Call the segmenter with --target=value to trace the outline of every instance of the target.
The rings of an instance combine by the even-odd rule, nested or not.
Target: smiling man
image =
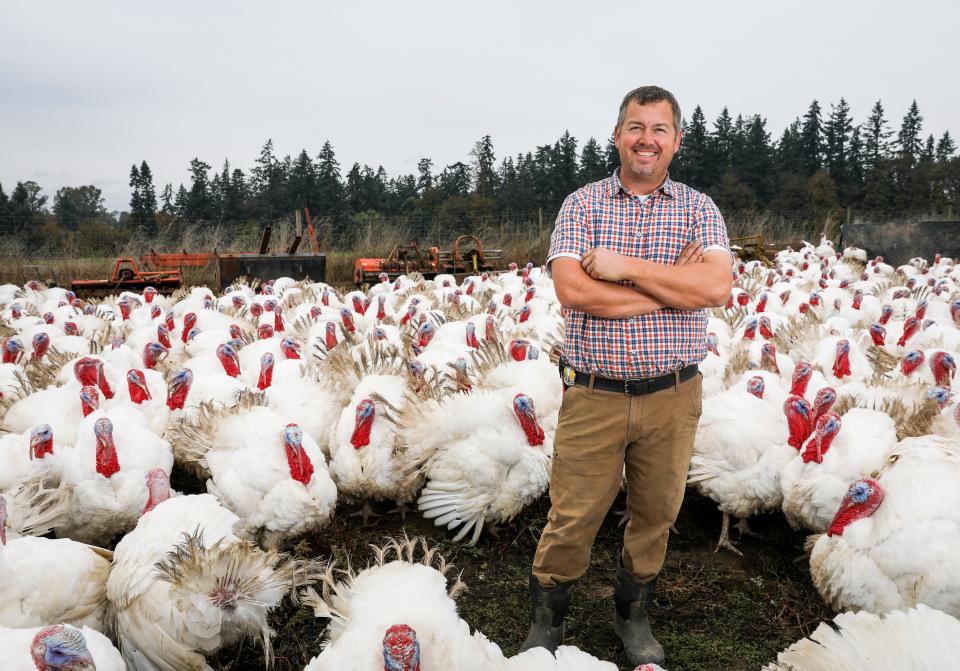
[[[554,651],[559,644],[574,582],[587,571],[593,542],[626,474],[628,518],[614,592],[614,626],[631,665],[664,661],[664,650],[651,634],[648,612],[665,556],[668,537],[681,505],[701,406],[701,378],[696,365],[706,356],[706,307],[724,305],[732,287],[731,256],[723,218],[709,197],[668,177],[668,168],[681,143],[681,111],[673,95],[660,87],[644,86],[625,95],[613,134],[622,165],[609,178],[587,185],[567,197],[558,216],[547,261],[560,302],[567,310],[561,372],[566,388],[555,439],[550,488],[551,509],[537,549],[530,580],[532,608],[531,629],[521,650],[541,646]]]

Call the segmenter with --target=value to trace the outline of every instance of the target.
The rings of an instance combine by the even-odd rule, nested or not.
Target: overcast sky
[[[675,92],[687,117],[698,103],[712,122],[726,104],[733,114],[762,114],[774,138],[816,98],[826,111],[845,96],[858,124],[880,98],[895,129],[914,98],[924,118],[923,133],[960,135],[956,37],[960,2],[815,0],[607,2],[437,1],[296,2],[7,0],[0,5],[0,183],[9,195],[18,180],[35,180],[52,200],[57,187],[94,184],[103,190],[108,209],[128,209],[130,164],[146,160],[152,168],[158,195],[165,182],[188,183],[188,161],[196,156],[219,169],[226,158],[247,172],[268,137],[281,157],[306,148],[313,157],[328,138],[345,172],[353,162],[382,164],[391,176],[414,171],[419,157],[432,157],[437,172],[446,164],[467,159],[474,142],[484,134],[492,135],[497,159],[555,141],[566,128],[582,142],[592,135],[603,141],[610,133],[622,95],[637,85],[656,83]]]

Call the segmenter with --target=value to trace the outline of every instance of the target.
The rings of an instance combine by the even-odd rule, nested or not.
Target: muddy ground
[[[813,588],[803,553],[805,534],[792,531],[779,513],[754,519],[751,526],[763,536],[742,541],[743,558],[724,550],[713,553],[722,518],[712,502],[688,490],[670,545],[652,614],[653,632],[666,648],[668,671],[755,670],[775,658],[777,652],[811,631],[831,613]],[[373,518],[365,525],[344,506],[330,525],[318,534],[306,536],[295,546],[297,555],[336,557],[342,562],[349,553],[354,566],[365,566],[371,556],[368,545],[398,534],[422,535],[459,569],[469,589],[457,599],[462,618],[500,645],[506,654],[514,654],[526,635],[529,613],[526,586],[529,565],[550,504],[546,496],[493,537],[485,533],[474,548],[450,543],[451,534],[436,528],[417,514],[408,514],[405,524],[397,513]],[[597,537],[590,570],[575,591],[565,641],[629,670],[612,627],[612,581],[621,539],[618,516],[611,512]],[[314,619],[309,609],[287,606],[274,613],[276,670],[299,671],[319,650],[326,621]],[[249,644],[222,654],[214,666],[231,671],[264,669],[261,651]],[[623,509],[622,495],[612,510]]]

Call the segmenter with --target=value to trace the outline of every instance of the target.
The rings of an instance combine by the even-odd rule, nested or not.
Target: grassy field
[[[806,561],[800,558],[805,534],[791,531],[780,514],[759,518],[754,526],[763,538],[747,538],[741,545],[744,557],[713,551],[722,518],[711,501],[689,491],[677,523],[679,534],[672,536],[652,615],[653,631],[667,651],[667,667],[670,671],[757,670],[793,641],[811,632],[821,620],[832,616],[811,584]],[[448,542],[451,536],[412,512],[403,522],[398,514],[383,514],[364,525],[344,507],[322,532],[301,538],[294,546],[296,555],[337,559],[340,565],[366,566],[372,557],[368,546],[400,534],[422,535],[459,569],[469,589],[458,598],[460,616],[502,647],[506,654],[514,654],[526,635],[530,612],[526,588],[528,570],[550,504],[545,496],[494,537],[485,534],[474,548]],[[591,568],[575,592],[565,640],[630,671],[612,627],[612,580],[622,536],[617,514],[609,514],[594,545]],[[319,651],[326,621],[314,619],[310,608],[285,606],[275,613],[272,624],[278,633],[274,643],[277,671],[299,671]],[[263,661],[259,649],[249,646],[224,652],[214,666],[233,671],[263,669]],[[173,483],[188,492],[200,483],[181,481]],[[612,509],[623,508],[622,495]]]

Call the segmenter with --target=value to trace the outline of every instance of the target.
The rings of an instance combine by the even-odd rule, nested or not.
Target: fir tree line
[[[430,158],[420,159],[415,174],[388,175],[382,166],[354,163],[344,171],[328,140],[314,158],[304,149],[295,157],[278,157],[269,139],[247,173],[226,160],[218,171],[198,157],[189,161],[190,184],[165,184],[158,199],[151,170],[146,161],[130,166],[130,210],[113,217],[105,211],[101,191],[92,185],[58,189],[51,209],[36,182],[19,182],[8,197],[0,186],[0,234],[39,229],[39,223],[64,231],[76,231],[83,226],[112,226],[154,234],[162,224],[180,221],[243,222],[274,220],[304,206],[342,233],[360,220],[396,216],[451,222],[452,228],[470,226],[488,217],[517,222],[532,211],[556,212],[566,195],[581,185],[608,176],[620,162],[611,137],[602,145],[592,137],[581,146],[567,131],[556,142],[497,161],[492,138],[487,134],[476,142],[467,159],[437,169]],[[685,121],[683,144],[671,167],[671,176],[711,195],[728,218],[746,213],[773,212],[816,221],[848,207],[867,217],[883,218],[891,213],[952,214],[960,199],[960,159],[949,130],[938,139],[922,133],[923,118],[914,100],[895,134],[879,100],[862,123],[855,124],[849,104],[843,98],[826,112],[816,100],[774,140],[762,115],[731,115],[727,107],[710,123],[699,105]]]

